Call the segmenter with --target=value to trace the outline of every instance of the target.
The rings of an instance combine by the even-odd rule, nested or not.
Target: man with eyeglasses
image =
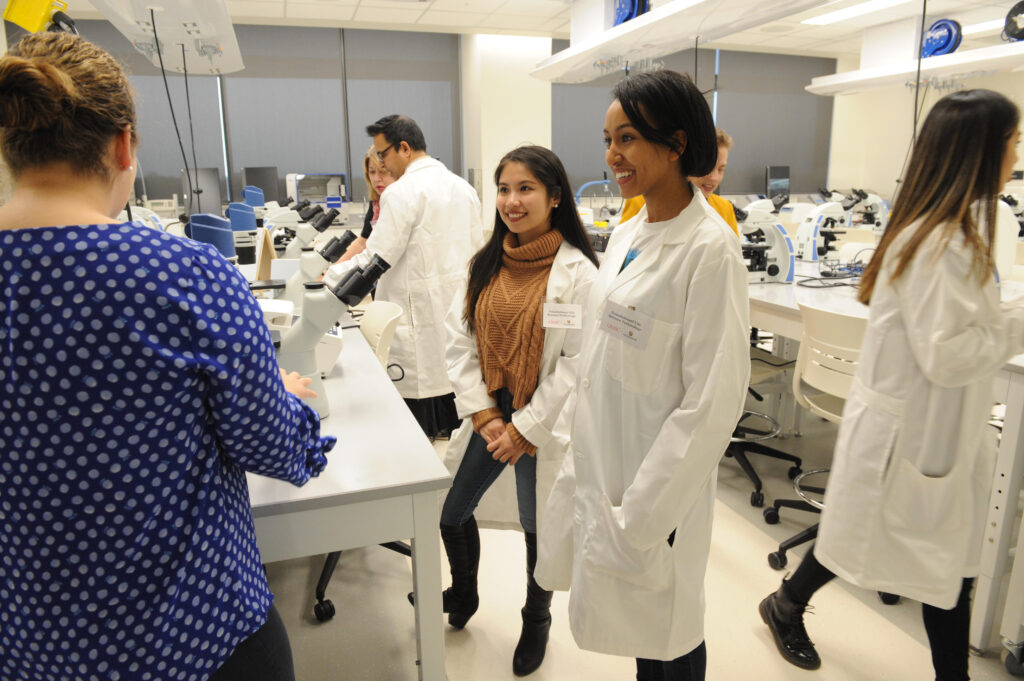
[[[445,357],[445,317],[459,285],[466,278],[470,260],[483,243],[480,201],[474,189],[466,181],[449,171],[441,162],[427,155],[424,136],[418,125],[408,116],[388,115],[367,127],[377,158],[396,180],[381,194],[379,219],[362,253],[347,261],[331,266],[323,280],[332,287],[352,268],[364,266],[377,254],[392,266],[379,279],[375,299],[395,302],[404,309],[390,349],[389,363],[401,366],[390,370],[396,386],[428,437],[446,436],[461,423],[456,411],[452,389],[447,376]]]

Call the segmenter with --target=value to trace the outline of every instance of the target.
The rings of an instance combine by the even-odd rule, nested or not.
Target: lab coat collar
[[[438,160],[429,156],[424,156],[413,161],[407,166],[403,176],[431,167],[436,167],[447,168]]]
[[[693,198],[685,209],[673,220],[673,224],[668,227],[663,244],[676,244],[685,243],[697,225],[704,218],[715,214],[713,209],[707,201],[702,191],[692,183],[690,183]]]
[[[700,222],[713,211],[700,190],[691,183],[693,198],[690,202],[661,232],[625,269],[618,272],[614,277],[611,289],[615,289],[638,277],[658,261],[663,247],[667,245],[676,245],[685,243]],[[637,217],[633,236],[619,243],[623,244],[609,257],[621,265],[636,233],[641,229],[647,218],[646,205]]]

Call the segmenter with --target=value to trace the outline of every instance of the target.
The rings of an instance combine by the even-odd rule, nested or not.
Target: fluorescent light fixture
[[[1005,18],[1000,18],[989,21],[979,23],[963,27],[962,32],[965,35],[979,33],[1003,28],[1005,24]]]
[[[803,24],[816,25],[826,25],[849,19],[873,12],[903,4],[911,0],[870,0],[870,1],[824,14],[808,19],[802,21]]]

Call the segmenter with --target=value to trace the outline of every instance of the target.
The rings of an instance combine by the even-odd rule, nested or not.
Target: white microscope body
[[[827,252],[828,246],[826,236],[831,230],[840,230],[848,226],[849,222],[848,214],[841,204],[829,201],[819,205],[809,212],[799,225],[797,229],[794,247],[796,258],[807,261],[816,261]]]
[[[752,283],[777,282],[793,282],[795,262],[793,245],[784,227],[769,210],[762,207],[747,211],[747,217],[739,226],[745,241],[742,246],[743,251],[748,267],[748,281]]]
[[[291,301],[295,306],[296,315],[302,311],[304,296],[304,283],[318,280],[330,266],[344,254],[348,247],[357,237],[353,231],[345,231],[341,237],[334,237],[321,251],[317,251],[310,247],[303,250],[299,259],[299,269],[287,280],[284,292],[276,299]]]
[[[326,332],[334,326],[350,306],[359,303],[370,291],[377,280],[391,266],[376,254],[365,268],[354,268],[331,290],[321,282],[309,282],[305,284],[302,313],[298,321],[283,333],[278,353],[278,363],[284,370],[298,372],[302,377],[311,379],[310,389],[318,396],[306,401],[323,419],[329,415],[329,404],[315,354]]]

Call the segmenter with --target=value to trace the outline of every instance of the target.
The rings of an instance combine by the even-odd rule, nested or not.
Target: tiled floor
[[[822,669],[809,673],[781,660],[755,608],[762,597],[777,587],[781,574],[768,567],[766,557],[778,542],[809,523],[809,514],[785,511],[780,525],[766,526],[760,510],[749,506],[750,486],[735,463],[727,459],[720,467],[713,545],[708,571],[706,626],[710,681],[809,679],[824,681],[932,680],[930,660],[917,603],[883,606],[876,595],[834,581],[818,594],[807,626],[824,661]],[[414,681],[416,652],[412,612],[405,595],[411,588],[410,560],[377,546],[344,552],[328,592],[339,612],[329,623],[318,624],[312,616],[313,593],[323,559],[302,559],[267,565],[270,582],[290,633],[299,681]],[[449,681],[512,680],[511,659],[521,624],[519,612],[525,590],[524,551],[519,532],[485,530],[482,534],[481,608],[464,631],[446,629],[447,668]],[[579,651],[567,627],[566,594],[555,594],[552,636],[543,666],[528,678],[540,681],[625,681],[636,677],[633,660]],[[805,457],[805,469],[823,461],[834,437],[834,427],[820,420],[805,425],[805,437],[785,441],[783,446]],[[785,464],[754,459],[754,465],[765,475],[768,499],[790,495]],[[983,658],[971,657],[971,677],[977,681],[1010,680],[994,650]],[[797,564],[799,554],[791,555],[791,567]]]

